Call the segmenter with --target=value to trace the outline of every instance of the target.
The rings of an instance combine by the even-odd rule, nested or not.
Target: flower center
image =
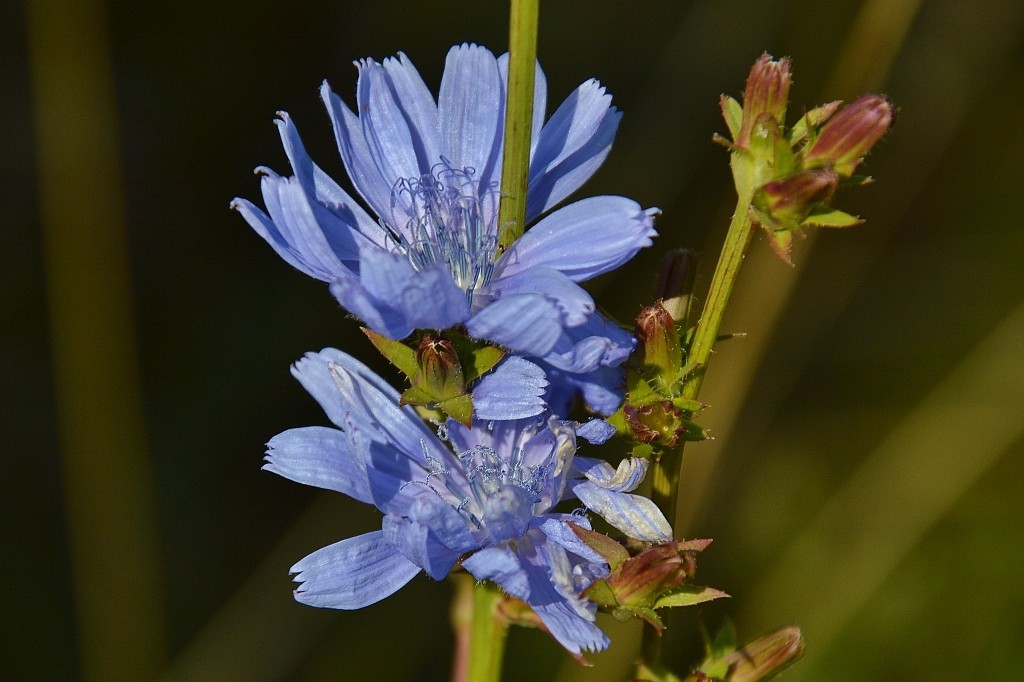
[[[545,467],[532,468],[523,464],[521,451],[517,447],[516,455],[511,462],[504,460],[490,447],[479,445],[459,455],[469,483],[471,495],[463,504],[463,511],[470,514],[470,520],[479,526],[485,528],[495,541],[519,538],[526,532],[533,517],[533,506],[540,501],[540,493],[549,473]]]
[[[476,291],[487,284],[493,271],[497,242],[494,226],[499,192],[494,188],[481,188],[474,178],[475,170],[471,168],[456,169],[443,157],[432,169],[431,174],[400,179],[392,189],[392,213],[395,227],[386,226],[400,252],[404,253],[417,272],[437,265],[447,269],[457,286],[465,291],[471,302]]]

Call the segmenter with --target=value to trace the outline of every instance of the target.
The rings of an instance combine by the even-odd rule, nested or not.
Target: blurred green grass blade
[[[151,476],[147,459],[138,383],[136,353],[131,312],[115,98],[102,5],[98,0],[32,0],[26,4],[31,86],[36,139],[40,208],[48,291],[57,415],[75,590],[82,680],[153,679],[165,656],[165,627]]]
[[[810,672],[814,661],[826,651],[829,643],[876,591],[915,545],[1024,433],[1024,366],[1020,363],[1021,341],[1024,336],[1024,303],[1019,305],[897,426],[827,502],[818,514],[797,536],[748,599],[744,621],[756,623],[774,622],[780,605],[787,604],[786,618],[798,621],[812,643],[799,670]]]

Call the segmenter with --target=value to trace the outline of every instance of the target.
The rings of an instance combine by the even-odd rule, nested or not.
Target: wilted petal
[[[313,606],[351,610],[372,604],[394,593],[420,572],[421,568],[405,559],[397,549],[384,540],[382,531],[375,531],[330,545],[310,554],[293,566],[289,572],[298,574],[294,578],[299,584],[294,597],[299,601]]]
[[[640,458],[627,458],[620,461],[618,467],[613,469],[610,464],[602,460],[577,456],[574,461],[574,467],[588,479],[606,490],[621,492],[628,492],[633,490],[644,480],[648,467],[648,460]]]
[[[672,528],[658,507],[650,500],[641,496],[607,490],[592,482],[584,481],[574,484],[572,489],[578,499],[590,509],[601,516],[610,524],[630,537],[649,542],[659,543],[672,539]]]
[[[594,444],[602,444],[615,435],[616,429],[610,424],[602,419],[590,419],[576,429],[577,437],[581,437]]]

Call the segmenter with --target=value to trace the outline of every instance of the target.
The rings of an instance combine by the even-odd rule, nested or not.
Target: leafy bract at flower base
[[[355,359],[334,348],[308,354],[293,367],[293,374],[315,398],[338,429],[314,426],[285,431],[268,442],[266,469],[298,482],[341,492],[357,500],[375,505],[384,515],[381,529],[330,545],[307,556],[291,568],[300,584],[295,598],[316,607],[358,609],[389,596],[422,571],[437,580],[445,577],[458,563],[478,579],[494,581],[509,594],[529,604],[551,634],[572,654],[606,648],[608,640],[594,623],[596,606],[580,595],[591,583],[608,575],[608,561],[579,538],[572,526],[591,529],[585,514],[553,512],[559,501],[576,499],[631,538],[653,544],[671,541],[672,531],[666,519],[650,500],[631,493],[645,476],[647,461],[627,458],[615,470],[605,462],[576,457],[577,435],[600,443],[615,431],[601,420],[579,426],[559,419],[475,422],[469,428],[449,419],[435,435],[409,406],[399,407],[399,394]]]
[[[508,62],[477,45],[460,45],[450,51],[436,102],[411,62],[403,54],[380,62],[360,60],[355,114],[325,83],[321,89],[345,167],[369,213],[310,159],[289,116],[282,113],[277,123],[294,176],[287,177],[259,168],[265,211],[240,197],[231,204],[283,259],[306,274],[324,281],[341,304],[377,333],[400,341],[416,329],[442,330],[461,325],[474,337],[495,343],[518,354],[544,361],[564,374],[589,375],[619,364],[632,348],[633,338],[620,330],[602,332],[608,325],[579,283],[618,267],[652,242],[654,210],[621,196],[596,196],[551,211],[594,174],[609,152],[620,116],[602,86],[592,79],[578,87],[544,124],[546,81],[537,69],[526,221],[535,224],[502,253],[499,245],[498,209]]]

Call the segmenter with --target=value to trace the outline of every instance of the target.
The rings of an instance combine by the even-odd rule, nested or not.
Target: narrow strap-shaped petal
[[[596,308],[592,297],[570,278],[557,270],[541,266],[518,271],[508,276],[498,276],[490,282],[487,290],[489,294],[500,297],[524,293],[542,294],[557,304],[564,316],[565,325],[572,327],[584,324]]]
[[[584,281],[618,267],[633,257],[640,249],[651,245],[654,236],[653,219],[658,209],[643,210],[635,201],[619,196],[600,196],[584,199],[559,209],[543,219],[512,244],[496,265],[496,271],[506,276],[536,267],[548,267],[560,271],[576,282]]]
[[[395,103],[401,110],[409,127],[411,140],[418,160],[421,173],[428,173],[440,158],[440,142],[438,126],[438,110],[432,94],[413,64],[404,53],[399,52],[397,57],[384,59],[383,67],[388,77]]]
[[[339,492],[365,503],[372,502],[369,483],[362,454],[347,434],[339,430],[325,427],[312,426],[287,430],[271,439],[268,444],[266,459],[263,469],[300,483]]]
[[[331,283],[330,292],[345,309],[360,319],[372,330],[389,338],[398,340],[406,338],[413,330],[406,316],[398,309],[391,305],[383,303],[368,293],[357,275],[344,273]]]
[[[421,571],[420,567],[407,560],[395,547],[384,540],[382,531],[375,531],[327,546],[305,557],[289,570],[296,574],[295,581],[302,584],[295,591],[295,599],[312,606],[350,610],[361,608],[386,598],[402,587]]]
[[[400,179],[418,177],[429,170],[421,167],[417,154],[417,145],[422,150],[422,143],[417,144],[387,74],[382,65],[368,59],[358,62],[359,76],[357,84],[358,115],[367,147],[386,185],[392,188]]]
[[[279,130],[280,137],[293,172],[308,194],[315,198],[316,202],[324,206],[343,222],[379,246],[384,245],[384,232],[380,225],[367,214],[330,176],[314,163],[306,151],[296,127],[287,112],[278,112],[278,119],[274,121]]]
[[[599,367],[593,371],[580,374],[563,371],[545,362],[541,362],[549,381],[547,400],[551,411],[557,414],[569,414],[573,401],[581,394],[588,408],[595,413],[604,416],[610,415],[616,411],[623,399],[626,381],[626,375],[623,367]]]
[[[415,270],[405,256],[369,248],[363,250],[360,274],[360,282],[368,294],[377,301],[380,308],[391,308],[401,314],[411,329],[435,329],[442,330],[463,323],[469,316],[469,303],[465,294],[454,282],[449,272],[439,267],[434,267],[419,271]]]
[[[569,570],[567,566],[552,565],[552,561],[539,559],[523,561],[530,585],[530,595],[527,601],[540,618],[552,636],[569,652],[576,654],[586,651],[599,651],[608,647],[610,641],[594,622],[594,614],[588,614],[580,608],[579,597],[569,597],[557,588],[555,583],[572,582],[572,575],[563,575]]]
[[[598,313],[594,313],[587,319],[586,323],[575,327],[567,328],[548,354],[543,356],[543,360],[558,369],[575,374],[581,374],[591,372],[602,366],[617,366],[627,359],[635,346],[635,340],[633,336]]]
[[[358,118],[340,98],[333,92],[325,80],[321,87],[321,96],[331,120],[339,152],[348,174],[356,189],[370,207],[378,216],[386,217],[391,215],[392,185],[382,176],[370,151]]]
[[[644,541],[658,543],[670,540],[672,536],[672,528],[658,507],[650,500],[641,496],[607,490],[596,484],[589,481],[579,481],[572,484],[572,490],[578,499],[590,509],[601,516],[610,524],[630,537]]]
[[[281,232],[277,225],[260,208],[243,198],[235,198],[231,204],[231,208],[238,211],[255,232],[267,242],[281,258],[293,267],[306,274],[322,281],[330,281],[334,276],[329,267],[319,262],[307,259],[302,250],[296,248]]]
[[[472,393],[475,418],[481,420],[512,420],[534,416],[544,411],[546,404],[543,398],[547,385],[544,372],[539,366],[518,356],[513,356],[506,359],[491,372],[484,376],[474,388]]]
[[[465,44],[451,48],[448,54],[439,92],[438,109],[442,152],[456,169],[474,168],[481,188],[488,188],[500,174],[500,153],[504,116],[504,89],[495,57],[488,49],[476,45]]]
[[[597,81],[589,80],[581,85],[563,102],[544,126],[534,151],[530,169],[527,220],[532,220],[563,200],[590,178],[603,162],[611,148],[621,115],[611,104],[611,97]]]
[[[522,354],[542,357],[548,353],[562,335],[562,313],[555,304],[540,294],[520,294],[502,298],[486,306],[466,323],[467,329],[472,336],[490,340]]]
[[[339,272],[346,272],[358,267],[360,247],[366,245],[370,248],[375,248],[364,235],[315,200],[295,177],[285,178],[265,175],[261,182],[264,200],[271,218],[281,235],[304,261],[329,275],[321,278],[330,281],[337,277]]]

